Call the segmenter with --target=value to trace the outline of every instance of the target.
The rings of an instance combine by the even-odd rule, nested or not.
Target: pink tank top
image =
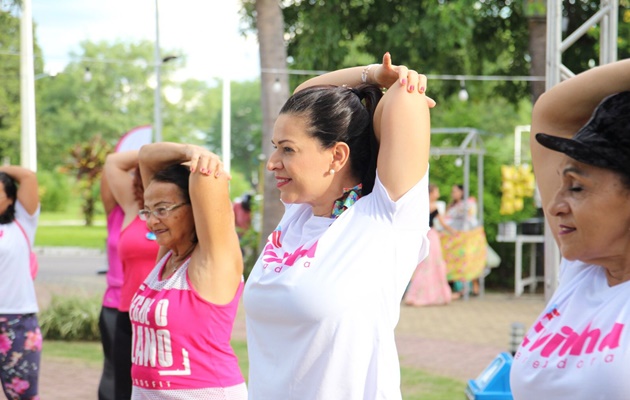
[[[118,308],[120,303],[120,294],[123,281],[123,271],[122,264],[119,257],[117,248],[122,224],[124,219],[124,213],[121,207],[116,205],[107,217],[107,237],[106,244],[108,269],[106,275],[107,286],[103,298],[103,306],[111,308]]]
[[[160,280],[163,266],[172,253],[168,252],[160,261],[141,286],[131,304],[130,315],[133,330],[132,351],[132,366],[133,398],[140,398],[140,393],[152,392],[152,397],[160,393],[159,398],[199,398],[247,399],[243,376],[240,371],[237,358],[230,344],[232,329],[243,287],[241,282],[231,302],[225,305],[217,305],[204,300],[193,288],[188,279],[188,259],[168,280]],[[191,391],[195,391],[193,397],[186,397]]]
[[[124,281],[121,290],[121,294],[120,303],[118,309],[122,312],[128,312],[132,299],[139,287],[152,269],[155,264],[159,247],[155,240],[154,234],[147,229],[145,222],[136,217],[128,226],[121,231],[118,244],[118,253],[123,266]]]

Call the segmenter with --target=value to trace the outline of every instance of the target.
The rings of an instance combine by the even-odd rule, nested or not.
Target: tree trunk
[[[546,76],[546,69],[546,16],[528,17],[529,35],[529,52],[531,60],[530,76]],[[532,81],[531,87],[532,101],[534,104],[538,98],[545,90],[546,83],[544,81]]]
[[[278,0],[256,0],[255,6],[256,10],[261,69],[261,100],[263,124],[262,129],[262,149],[265,163],[272,151],[271,141],[276,118],[282,106],[289,96],[288,86],[287,63],[286,65],[287,54],[284,39],[284,22],[281,8]],[[268,236],[275,228],[283,215],[284,207],[279,199],[279,192],[276,187],[274,176],[265,169],[263,180],[263,197],[261,239],[261,250],[265,244]]]

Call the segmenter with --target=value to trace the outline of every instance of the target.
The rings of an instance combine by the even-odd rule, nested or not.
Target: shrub
[[[241,248],[243,253],[244,273],[244,278],[246,281],[257,260],[259,256],[259,250],[258,248],[260,240],[260,233],[253,228],[255,227],[250,227],[243,235],[240,240]]]
[[[248,179],[241,172],[235,171],[231,171],[232,178],[230,181],[230,196],[232,199],[236,199],[244,194],[252,191],[252,185]]]
[[[40,194],[41,210],[53,212],[58,211],[65,211],[69,199],[70,187],[67,177],[64,175],[56,172],[44,171],[38,171],[37,175],[40,189]]]
[[[39,318],[40,327],[43,337],[50,340],[81,341],[95,341],[100,340],[100,333],[98,324],[102,298],[94,296],[89,298],[76,296],[72,297],[54,295],[49,306],[45,310],[40,313]]]

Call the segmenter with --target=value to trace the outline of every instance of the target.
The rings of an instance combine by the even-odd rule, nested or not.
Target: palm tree
[[[529,44],[528,48],[531,59],[530,76],[545,76],[547,35],[546,0],[530,0],[525,6],[525,15],[527,15],[529,35]],[[532,102],[534,103],[545,90],[545,81],[534,81],[531,86]]]
[[[261,101],[263,121],[262,138],[262,150],[267,160],[272,151],[271,141],[275,120],[282,106],[288,97],[287,53],[284,38],[284,21],[282,12],[278,0],[256,0],[255,5],[261,68]],[[279,199],[279,193],[275,186],[275,180],[272,174],[266,173],[263,180],[263,215],[261,235],[261,250],[264,245],[267,237],[275,228],[285,210]]]

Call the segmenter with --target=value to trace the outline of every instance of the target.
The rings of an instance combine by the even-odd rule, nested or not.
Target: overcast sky
[[[159,6],[160,48],[178,50],[187,55],[187,66],[181,78],[193,78],[208,81],[226,74],[233,80],[254,80],[259,74],[258,46],[255,37],[243,38],[238,32],[239,20],[237,0],[186,0],[168,1],[160,0]],[[46,71],[50,73],[61,71],[70,60],[69,52],[79,52],[79,43],[84,40],[113,42],[117,40],[130,41],[146,40],[155,41],[155,0],[31,0],[37,41],[43,52]]]

